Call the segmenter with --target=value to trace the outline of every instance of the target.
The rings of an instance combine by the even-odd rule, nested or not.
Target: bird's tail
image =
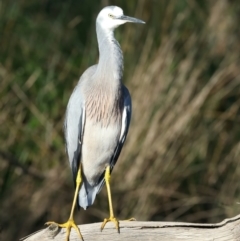
[[[79,192],[78,201],[79,206],[86,210],[87,208],[93,204],[96,197],[96,195],[98,192],[98,185],[94,186],[92,186],[85,180],[82,184]]]

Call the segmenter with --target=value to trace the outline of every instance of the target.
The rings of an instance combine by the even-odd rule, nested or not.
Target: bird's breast
[[[109,164],[114,153],[116,147],[118,143],[121,131],[121,122],[118,118],[114,124],[112,123],[105,127],[98,122],[93,121],[88,119],[86,119],[85,127],[84,132],[82,150],[82,158],[83,172],[85,177],[89,183],[89,184],[93,186],[97,184],[99,178]]]
[[[83,139],[82,150],[82,157],[83,171],[84,175],[88,182],[92,185],[96,185],[100,177],[106,168],[109,164],[113,155],[119,140],[121,131],[122,107],[121,89],[115,89],[106,88],[106,84],[104,89],[103,87],[92,89],[88,94],[86,100],[86,118],[85,122]]]
[[[122,101],[120,88],[114,91],[107,91],[100,88],[96,91],[96,90],[91,92],[88,96],[86,100],[86,118],[91,121],[97,123],[101,124],[103,127],[107,127],[109,125],[114,125],[121,117]]]

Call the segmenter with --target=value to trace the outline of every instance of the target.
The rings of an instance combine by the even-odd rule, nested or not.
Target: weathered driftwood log
[[[110,240],[115,241],[121,240],[128,241],[144,241],[148,240],[167,241],[183,240],[206,241],[236,241],[240,241],[240,215],[233,218],[228,219],[216,224],[197,224],[191,223],[169,222],[160,222],[122,221],[120,223],[120,235],[116,230],[113,223],[108,223],[103,231],[100,233],[100,223],[87,224],[79,226],[84,239],[86,241]],[[52,224],[51,226],[50,226],[31,235],[24,239],[26,241],[65,241],[65,229],[60,229]],[[74,230],[71,231],[70,241],[79,241],[79,238]]]

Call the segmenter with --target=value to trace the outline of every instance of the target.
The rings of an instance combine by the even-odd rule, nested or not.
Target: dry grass
[[[133,117],[129,135],[119,161],[114,169],[112,181],[113,201],[117,216],[124,219],[133,216],[140,220],[178,220],[192,222],[215,222],[239,214],[240,174],[239,158],[240,148],[240,51],[238,21],[240,5],[237,1],[207,1],[188,0],[183,3],[172,1],[162,1],[158,3],[151,1],[139,1],[137,5],[127,2],[122,5],[126,13],[139,17],[147,21],[145,26],[127,26],[116,33],[125,54],[125,82],[131,92],[133,101]],[[14,37],[8,42],[9,33],[17,29],[17,20],[9,19],[3,27],[4,38],[0,42],[4,48],[0,64],[1,87],[0,92],[0,129],[1,135],[0,160],[0,195],[2,236],[4,240],[13,240],[39,228],[47,220],[65,221],[68,217],[73,195],[73,188],[70,171],[64,151],[62,125],[66,104],[73,87],[82,71],[97,60],[97,52],[93,20],[91,30],[86,30],[87,40],[85,44],[78,43],[77,38],[81,23],[82,15],[73,17],[64,26],[64,9],[63,14],[49,27],[39,15],[32,27],[31,41],[27,44],[23,32],[17,41]],[[108,206],[105,188],[97,198],[94,205],[86,212],[80,211],[76,216],[78,223],[99,221],[108,215]],[[34,30],[43,31],[44,28],[53,33],[48,41],[43,42],[43,52],[33,44],[41,35],[34,34]],[[2,3],[2,7],[8,8],[14,12],[27,10],[14,4],[15,8]],[[15,55],[18,48],[23,60]],[[110,2],[103,0],[102,5]],[[27,9],[27,3],[22,3]],[[92,15],[96,16],[98,9]]]

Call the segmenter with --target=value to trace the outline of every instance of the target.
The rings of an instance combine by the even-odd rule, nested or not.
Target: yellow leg
[[[74,212],[76,205],[77,198],[80,186],[82,181],[81,172],[81,165],[80,163],[79,169],[77,174],[76,183],[76,187],[73,202],[69,219],[66,223],[60,224],[57,223],[52,221],[46,222],[47,225],[49,225],[53,224],[62,228],[66,228],[66,241],[69,241],[70,231],[71,233],[71,228],[74,228],[78,234],[81,240],[83,240],[83,238],[80,231],[78,227],[75,223],[73,218]]]
[[[103,230],[106,224],[106,223],[111,221],[115,223],[115,226],[118,232],[119,233],[120,233],[119,222],[114,216],[113,208],[112,203],[111,193],[110,184],[110,180],[111,176],[110,171],[110,167],[109,165],[106,169],[105,174],[105,179],[107,190],[109,204],[109,208],[110,214],[109,218],[105,218],[101,226],[101,231]],[[134,221],[137,219],[133,218],[132,218],[123,221]]]
[[[119,222],[114,216],[113,208],[112,203],[111,193],[110,184],[110,180],[111,176],[110,171],[110,167],[109,165],[106,169],[105,174],[105,179],[107,190],[109,205],[110,216],[109,218],[105,218],[101,226],[101,231],[103,230],[107,222],[111,221],[114,222],[117,230],[119,233]]]

